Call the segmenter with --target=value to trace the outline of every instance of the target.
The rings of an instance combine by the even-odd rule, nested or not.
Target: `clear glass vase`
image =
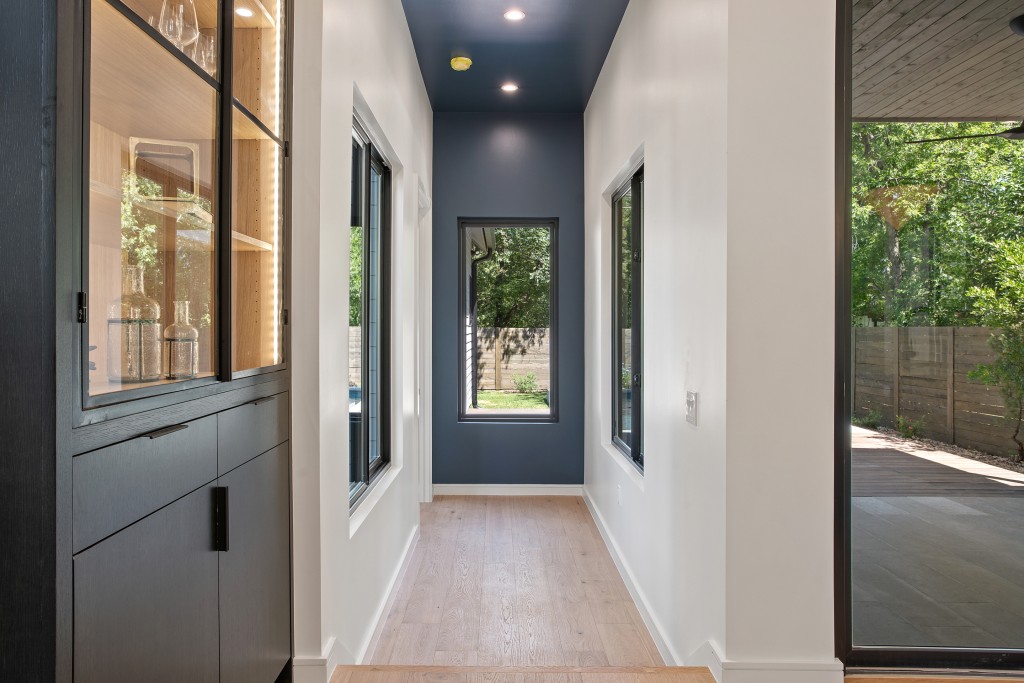
[[[113,301],[108,309],[107,356],[107,371],[109,380],[113,383],[133,383],[160,380],[162,375],[160,323],[161,313],[159,303],[146,296],[144,289],[143,270],[141,266],[125,266],[122,271],[122,296]]]
[[[189,301],[174,301],[175,313],[174,323],[168,326],[164,331],[164,365],[169,379],[176,380],[190,379],[196,377],[198,373],[198,358],[199,354],[198,343],[199,333],[197,329],[190,324]]]

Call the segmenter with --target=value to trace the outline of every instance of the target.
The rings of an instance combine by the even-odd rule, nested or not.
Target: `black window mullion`
[[[233,3],[223,0],[220,4],[218,25],[220,54],[218,65],[222,88],[218,98],[218,132],[219,138],[217,230],[217,243],[219,250],[217,262],[218,280],[217,300],[215,308],[218,319],[216,324],[219,332],[217,377],[228,382],[233,378],[233,361],[232,342],[233,338],[232,309],[233,305],[232,288],[232,234],[233,230],[232,205],[233,111]]]
[[[370,367],[370,340],[371,336],[370,327],[371,314],[370,293],[371,286],[370,269],[371,258],[370,241],[372,219],[371,210],[371,145],[365,144],[363,148],[361,173],[363,178],[362,187],[363,217],[362,236],[362,267],[363,271],[361,279],[362,298],[361,377],[362,390],[361,397],[361,451],[360,474],[364,486],[370,482],[370,406],[371,402]]]

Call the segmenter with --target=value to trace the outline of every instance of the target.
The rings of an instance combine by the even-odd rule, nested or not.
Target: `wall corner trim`
[[[655,616],[645,595],[638,585],[632,572],[626,563],[602,516],[588,491],[584,488],[583,497],[588,508],[619,572],[627,588],[637,607],[639,612],[667,666],[684,666],[684,661],[670,644],[665,635],[665,631],[661,624]]]
[[[374,627],[367,637],[354,661],[360,664],[368,664],[366,658],[374,652],[381,638],[386,621],[410,565],[414,550],[420,538],[420,525],[417,524],[407,541],[401,560],[395,570],[389,583],[388,589],[378,608],[374,621]]]
[[[584,497],[584,490],[582,485],[533,484],[433,484],[433,492],[435,496],[561,496]]]
[[[292,664],[294,670],[294,678],[296,683],[317,683],[329,681],[335,669],[345,657],[344,648],[340,645],[335,637],[331,636],[324,646],[320,656],[303,656],[297,655],[293,657]]]
[[[687,666],[702,666],[706,667],[710,670],[716,681],[720,683],[723,681],[723,658],[721,654],[721,648],[710,640],[705,642],[688,656],[685,659]]]

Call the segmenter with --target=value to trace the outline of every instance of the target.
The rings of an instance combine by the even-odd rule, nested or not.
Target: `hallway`
[[[664,665],[662,660],[616,568],[583,500],[575,497],[441,497],[421,506],[421,535],[366,663],[398,665],[608,667]]]

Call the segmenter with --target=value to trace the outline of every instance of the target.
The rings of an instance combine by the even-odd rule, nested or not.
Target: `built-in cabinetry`
[[[287,304],[287,0],[59,0],[63,58],[58,60],[58,203],[71,207],[57,223],[57,301],[57,376],[57,679],[80,683],[120,681],[273,682],[287,673],[291,652],[289,390]]]

